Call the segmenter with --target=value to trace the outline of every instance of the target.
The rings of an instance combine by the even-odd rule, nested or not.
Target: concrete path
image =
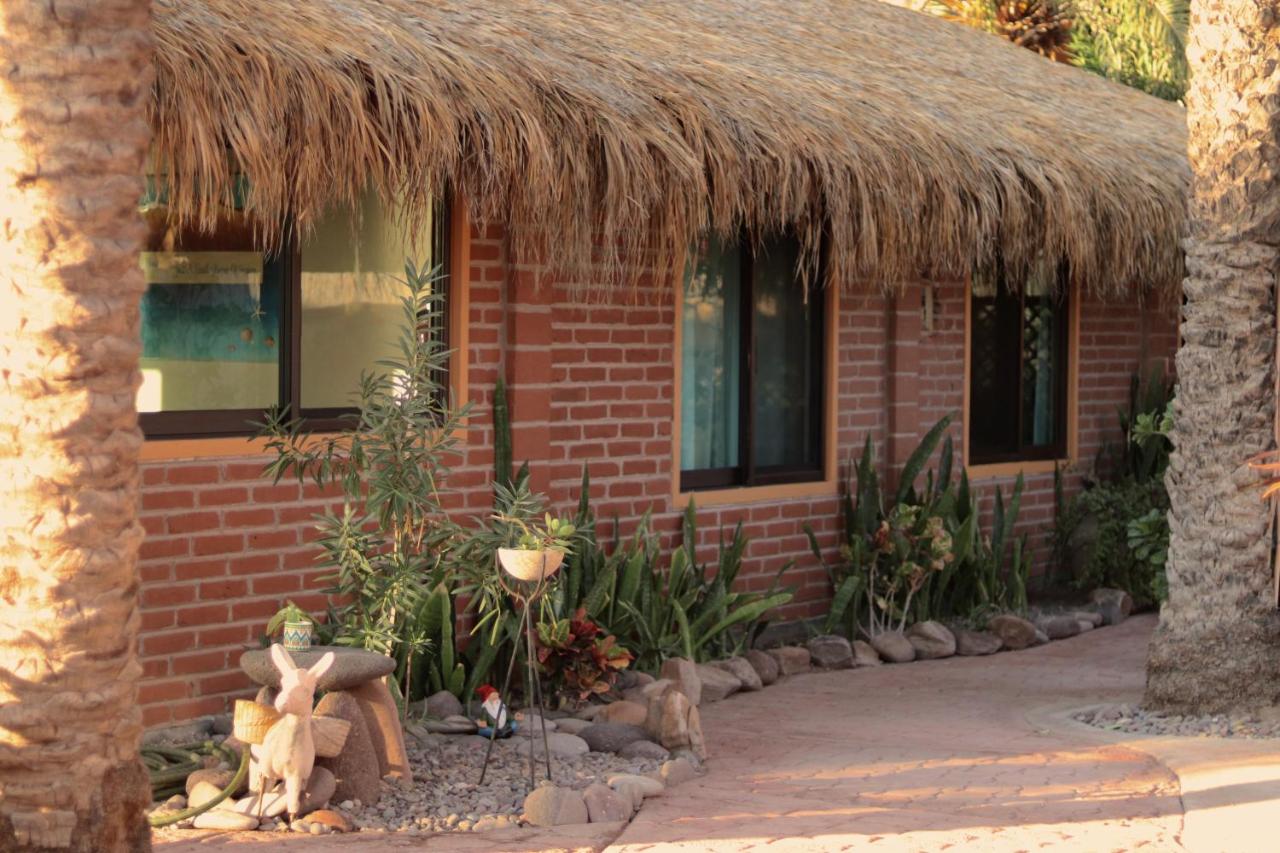
[[[648,851],[1030,851],[1272,851],[1280,849],[1280,745],[1273,741],[1220,741],[1111,735],[1070,721],[1066,711],[1094,703],[1138,701],[1143,687],[1146,646],[1155,618],[1139,616],[1121,625],[1022,652],[794,677],[761,693],[742,695],[703,708],[703,723],[713,756],[707,775],[648,802],[628,827],[602,826],[421,838],[364,833],[321,840],[254,833],[193,837],[160,848],[168,853],[239,849],[480,851],[607,850],[613,853]]]
[[[614,853],[649,851],[908,851],[979,850],[983,851],[1280,850],[1280,760],[1276,743],[1167,739],[1148,741],[1111,735],[1070,721],[1064,711],[1099,702],[1138,701],[1143,687],[1147,640],[1156,620],[1149,616],[1039,648],[984,658],[953,659],[846,672],[803,675],[753,696],[735,697],[704,709],[703,722],[715,760],[708,775],[665,798],[650,801],[608,850]],[[1177,772],[1197,768],[1187,821]],[[1225,820],[1218,809],[1229,804],[1233,815]]]

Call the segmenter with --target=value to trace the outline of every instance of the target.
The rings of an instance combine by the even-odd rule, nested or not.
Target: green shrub
[[[1116,483],[1099,484],[1082,492],[1076,499],[1093,528],[1093,535],[1085,553],[1082,570],[1075,583],[1085,590],[1101,586],[1119,588],[1129,592],[1138,607],[1150,606],[1160,600],[1160,580],[1163,564],[1156,565],[1153,558],[1167,549],[1167,525],[1162,522],[1168,507],[1168,500],[1162,483],[1126,480]],[[1149,520],[1140,526],[1135,548],[1130,546],[1130,524],[1145,518]],[[1152,513],[1161,519],[1161,524],[1153,524],[1150,520]],[[1142,547],[1144,556],[1137,556],[1136,547]],[[1163,543],[1152,542],[1153,538],[1163,537]]]
[[[839,563],[827,564],[812,529],[806,525],[812,551],[826,570],[834,593],[824,631],[841,630],[851,637],[902,628],[910,622],[964,616],[978,609],[1025,610],[1030,559],[1023,539],[1013,539],[1023,485],[1019,476],[1007,506],[1000,488],[996,490],[991,535],[980,533],[978,501],[963,471],[953,480],[954,449],[947,431],[952,419],[946,415],[931,428],[905,462],[892,503],[886,510],[869,437],[853,470],[853,482],[846,487],[842,502],[842,535]],[[926,473],[924,490],[917,494],[914,483],[941,443],[938,467]]]
[[[396,356],[377,362],[376,370],[364,373],[354,400],[357,411],[338,434],[312,435],[304,422],[285,411],[272,411],[260,430],[275,458],[264,469],[276,482],[288,475],[339,489],[343,496],[342,514],[327,512],[317,517],[322,560],[333,569],[328,592],[338,598],[323,632],[330,642],[363,647],[397,658],[396,682],[406,695],[414,692],[416,657],[430,650],[433,636],[440,639],[440,602],[431,593],[447,579],[446,555],[459,533],[441,507],[440,496],[468,407],[452,408],[439,382],[449,355],[436,331],[443,321],[442,294],[434,285],[436,275],[407,262],[403,314]]]

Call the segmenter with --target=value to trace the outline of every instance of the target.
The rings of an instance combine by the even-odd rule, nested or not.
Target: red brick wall
[[[469,297],[469,398],[475,403],[462,454],[453,467],[446,503],[462,517],[484,515],[490,506],[493,384],[501,373],[508,383],[516,463],[529,460],[535,485],[563,510],[572,511],[584,463],[590,467],[592,502],[603,523],[616,514],[626,534],[647,508],[668,544],[677,537],[679,512],[672,499],[671,461],[674,408],[674,301],[669,291],[647,280],[604,301],[582,301],[541,262],[512,258],[500,227],[472,232]],[[334,499],[291,481],[275,486],[259,477],[264,459],[248,449],[231,457],[156,460],[144,464],[144,524],[141,656],[146,674],[140,697],[149,726],[229,709],[231,699],[252,692],[236,665],[241,649],[256,642],[266,621],[286,598],[318,611],[324,604],[310,518]],[[841,296],[837,326],[837,457],[843,465],[870,434],[886,474],[940,415],[960,411],[963,401],[964,287],[936,284],[934,327],[925,330],[920,317],[922,287],[909,287],[896,299],[868,293]],[[837,500],[829,496],[702,508],[699,514],[702,555],[711,560],[720,531],[741,522],[751,540],[742,574],[746,587],[764,587],[785,561],[797,561],[789,580],[800,592],[782,616],[795,618],[823,613],[827,591],[824,575],[810,555],[802,525],[811,522],[825,548],[834,549],[838,535]],[[1170,316],[1091,300],[1082,306],[1080,344],[1080,459],[1089,462],[1101,441],[1114,438],[1115,409],[1126,400],[1129,378],[1143,356],[1170,358],[1177,333]],[[1029,478],[1022,526],[1039,542],[1052,522],[1052,476]]]

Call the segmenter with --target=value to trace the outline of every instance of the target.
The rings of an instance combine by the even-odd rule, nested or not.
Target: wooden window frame
[[[970,478],[995,477],[1050,473],[1054,470],[1072,464],[1079,456],[1078,441],[1079,336],[1080,332],[1081,294],[1064,276],[1060,281],[1067,298],[1067,332],[1061,345],[1065,347],[1067,374],[1060,404],[1064,413],[1065,435],[1057,444],[1033,455],[971,462],[970,433],[972,397],[972,351],[973,331],[972,276],[965,278],[964,295],[964,332],[963,425],[962,434],[965,465]]]
[[[742,290],[739,366],[739,418],[738,465],[714,469],[682,470],[680,447],[682,392],[682,350],[684,279],[686,263],[678,267],[675,295],[675,379],[673,388],[675,423],[673,434],[673,494],[676,504],[684,504],[692,497],[703,504],[721,503],[754,495],[760,498],[826,492],[835,488],[834,456],[835,374],[835,343],[838,300],[834,286],[821,288],[816,315],[811,321],[819,334],[811,335],[809,356],[817,374],[808,404],[816,410],[811,438],[820,456],[816,465],[756,467],[752,458],[754,443],[755,343],[753,335],[753,298],[755,254],[752,243],[745,235],[738,242]],[[826,271],[823,262],[814,281],[826,282]]]
[[[280,349],[279,382],[280,405],[299,413],[307,428],[314,432],[334,432],[348,426],[357,409],[353,407],[304,408],[301,404],[302,263],[300,242],[294,229],[286,228],[289,238],[284,250],[264,263],[280,265],[283,283],[280,338],[288,344]],[[253,437],[257,431],[253,424],[265,420],[267,409],[213,409],[139,413],[139,423],[147,440],[170,441]],[[433,258],[439,257],[440,285],[444,291],[444,321],[440,330],[445,348],[451,345],[452,305],[454,297],[451,214],[453,205],[440,201],[433,217],[431,242]],[[449,364],[440,380],[441,386],[447,389],[457,355],[456,351],[450,355]]]

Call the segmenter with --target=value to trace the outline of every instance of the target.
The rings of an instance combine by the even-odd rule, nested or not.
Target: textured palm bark
[[[150,0],[6,0],[0,7],[0,275],[0,850],[57,848],[87,851],[147,850],[151,845],[143,811],[149,799],[146,774],[137,755],[142,721],[135,701],[140,670],[136,655],[138,577],[135,556],[143,533],[137,519],[139,433],[134,401],[138,380],[141,223],[137,211],[149,134],[146,112],[151,88]]]
[[[1276,288],[1280,265],[1280,13],[1275,1],[1216,0],[1194,3],[1189,55],[1194,79],[1188,97],[1189,151],[1194,174],[1181,345],[1177,358],[1178,389],[1173,436],[1175,450],[1166,480],[1172,504],[1168,570],[1169,594],[1150,653],[1146,703],[1173,711],[1214,712],[1276,704],[1280,697],[1280,622],[1273,597],[1267,506],[1259,500],[1258,477],[1243,464],[1250,455],[1272,446],[1275,410]]]

